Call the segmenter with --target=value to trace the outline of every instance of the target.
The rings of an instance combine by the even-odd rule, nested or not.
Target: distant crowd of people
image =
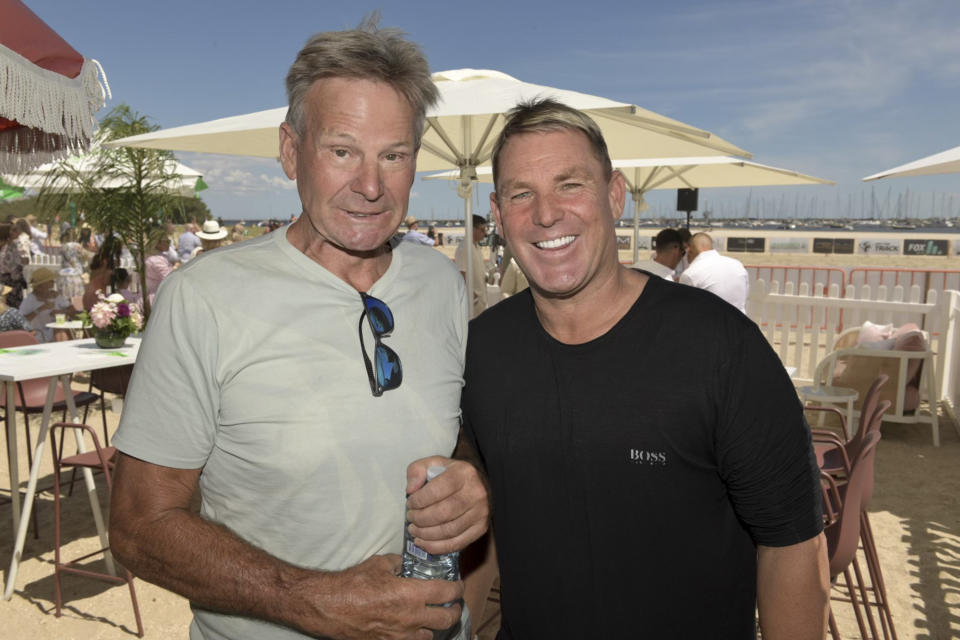
[[[121,293],[128,302],[136,303],[142,299],[132,273],[121,265],[133,262],[133,256],[117,236],[106,237],[86,224],[75,229],[69,222],[39,226],[35,215],[9,219],[0,223],[0,281],[3,287],[0,297],[0,331],[19,330],[32,331],[41,342],[57,339],[53,329],[46,326],[62,315],[66,319],[72,319],[79,313],[90,309],[97,301],[97,291]],[[248,233],[241,221],[228,230],[218,220],[208,220],[200,224],[191,221],[180,234],[171,222],[159,233],[144,262],[146,293],[152,299],[163,280],[179,266],[224,244],[242,242]],[[27,270],[32,258],[42,254],[61,256],[60,265],[43,265]],[[54,243],[54,234],[58,235],[59,244]]]

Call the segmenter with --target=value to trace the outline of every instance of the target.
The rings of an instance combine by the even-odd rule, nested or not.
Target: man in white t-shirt
[[[708,234],[700,232],[693,235],[690,240],[688,252],[690,264],[680,277],[680,283],[690,285],[710,291],[737,308],[746,314],[746,301],[749,287],[748,274],[742,263],[736,259],[721,255],[713,247],[713,240]]]
[[[466,334],[465,290],[456,269],[440,252],[408,243],[388,244],[406,214],[427,109],[438,95],[419,47],[370,20],[356,30],[317,34],[301,49],[286,78],[290,108],[280,130],[280,157],[285,174],[296,181],[303,212],[295,222],[266,236],[213,251],[170,274],[158,291],[114,443],[119,450],[111,509],[110,546],[119,561],[140,577],[188,597],[194,612],[190,640],[421,637],[429,630],[444,630],[444,637],[468,638],[469,620],[460,603],[462,582],[399,578],[404,537],[404,505],[414,543],[431,555],[461,550],[485,532],[488,515],[487,496],[474,465],[450,458],[457,442]],[[202,495],[201,515],[190,511],[191,498],[198,486]],[[446,471],[426,484],[428,467],[444,466]]]
[[[471,284],[468,284],[468,288],[472,293],[471,317],[475,317],[481,313],[487,308],[486,285],[487,268],[482,256],[479,243],[486,237],[487,220],[481,216],[474,215],[472,219],[473,246],[469,248],[465,239],[456,249],[454,260],[462,275],[466,279],[468,255],[472,265]]]

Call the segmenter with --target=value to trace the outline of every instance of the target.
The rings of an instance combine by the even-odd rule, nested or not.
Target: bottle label
[[[431,555],[421,548],[415,545],[413,541],[408,539],[406,542],[406,550],[408,554],[425,561],[434,559]]]

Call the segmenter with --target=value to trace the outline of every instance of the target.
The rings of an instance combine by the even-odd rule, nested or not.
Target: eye
[[[346,158],[349,154],[349,150],[342,148],[334,148],[333,153],[339,158]]]
[[[569,190],[578,188],[582,186],[582,183],[572,182],[567,182],[562,184],[561,189],[564,190]]]
[[[510,198],[511,201],[518,201],[523,200],[529,198],[532,194],[528,191],[522,191],[524,192],[519,192],[511,195]]]

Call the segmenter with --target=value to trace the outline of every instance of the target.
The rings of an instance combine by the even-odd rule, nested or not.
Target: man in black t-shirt
[[[515,109],[494,148],[492,210],[498,228],[530,282],[530,289],[494,306],[470,324],[463,401],[464,423],[489,477],[501,578],[502,638],[753,638],[756,607],[766,640],[824,638],[830,584],[819,502],[819,477],[801,407],[787,374],[754,323],[715,295],[620,266],[613,227],[624,206],[625,179],[612,168],[599,128],[582,113],[545,99]]]

